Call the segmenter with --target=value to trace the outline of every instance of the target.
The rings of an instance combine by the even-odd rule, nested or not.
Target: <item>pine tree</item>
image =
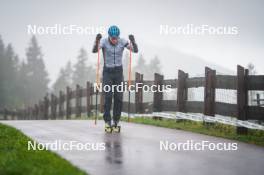
[[[0,35],[0,109],[4,107],[6,101],[5,86],[6,79],[5,78],[6,73],[5,72],[6,65],[5,52],[4,54],[5,50],[5,47],[2,39]]]
[[[72,84],[72,75],[73,71],[72,69],[71,62],[69,61],[66,66],[65,68],[61,68],[60,73],[56,81],[53,86],[54,93],[57,95],[59,94],[59,91],[64,90],[68,86],[70,87]]]
[[[19,89],[18,85],[19,85],[17,80],[18,80],[19,60],[18,56],[15,53],[13,48],[11,44],[10,44],[5,48],[4,42],[2,40],[0,35],[0,108],[7,107],[9,108],[14,107],[18,107],[21,103],[21,99],[19,99],[18,89]]]
[[[73,86],[77,86],[75,85],[78,84],[85,87],[86,81],[90,81],[94,82],[95,80],[95,71],[92,65],[87,66],[88,56],[86,51],[82,48],[81,47],[79,54],[77,58],[77,62],[74,66],[73,79]]]
[[[146,74],[146,78],[149,79],[153,79],[154,75],[154,73],[161,73],[161,64],[159,59],[156,55],[153,59],[151,59],[147,67],[149,67],[145,70],[147,71]]]
[[[147,64],[145,58],[144,59],[143,55],[140,55],[137,61],[137,63],[135,67],[133,69],[133,75],[136,72],[138,72],[142,74],[144,74],[144,79],[148,79],[149,80],[153,79],[154,75],[154,73],[161,73],[161,64],[159,59],[156,55],[153,59],[150,60],[149,64]]]
[[[5,82],[4,86],[5,90],[6,98],[7,101],[5,102],[8,107],[14,106],[17,100],[17,91],[16,93],[17,88],[16,79],[17,73],[17,69],[18,61],[16,56],[15,55],[13,48],[11,44],[8,44],[8,45],[5,51],[5,56],[6,64],[4,69],[5,73],[5,78],[4,82]]]
[[[21,101],[24,108],[25,104],[27,104],[29,100],[28,98],[30,95],[30,93],[28,89],[29,83],[29,79],[27,77],[27,73],[29,72],[28,67],[24,60],[21,63],[18,75],[18,90],[19,98]]]
[[[32,105],[42,99],[45,94],[47,93],[48,89],[48,82],[49,84],[48,74],[45,68],[45,65],[43,59],[43,55],[40,47],[35,36],[34,35],[31,39],[26,55],[27,57],[27,62],[25,70],[26,70],[26,78],[27,80],[25,85],[27,93],[27,99],[28,99],[26,103],[28,105]]]

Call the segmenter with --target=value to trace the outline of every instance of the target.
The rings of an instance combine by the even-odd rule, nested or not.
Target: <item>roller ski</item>
[[[121,129],[121,126],[117,124],[119,123],[115,123],[112,127],[112,132],[119,133],[120,133]]]
[[[106,123],[105,126],[105,132],[108,133],[112,133],[112,128],[110,124],[108,123]]]

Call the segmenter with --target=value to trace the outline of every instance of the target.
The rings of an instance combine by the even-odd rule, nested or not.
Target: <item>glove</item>
[[[129,35],[129,39],[131,43],[135,43],[135,39],[133,35],[131,35],[133,34]]]
[[[102,38],[102,36],[99,32],[96,36],[96,40],[97,42],[101,40],[100,39]]]

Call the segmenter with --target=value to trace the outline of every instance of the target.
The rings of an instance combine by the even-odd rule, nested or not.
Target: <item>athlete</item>
[[[120,38],[120,29],[114,25],[108,28],[108,37],[102,39],[102,34],[97,34],[94,46],[92,52],[97,54],[98,49],[102,49],[104,61],[103,74],[103,86],[107,85],[110,87],[114,87],[111,85],[120,85],[123,81],[123,67],[122,62],[123,52],[125,48],[130,50],[135,53],[139,51],[133,35],[129,35],[129,41],[123,38]],[[119,92],[115,89],[110,89],[112,90],[104,93],[105,97],[104,104],[104,113],[103,117],[105,122],[105,132],[120,132],[120,127],[118,123],[120,119],[122,108],[123,92]],[[110,112],[112,104],[112,97],[114,97],[113,116],[113,124]]]

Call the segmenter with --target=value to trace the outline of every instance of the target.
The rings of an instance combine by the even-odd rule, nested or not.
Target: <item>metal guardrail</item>
[[[214,117],[201,114],[202,113],[187,113],[177,112],[173,113],[159,112],[152,112],[154,113],[146,114],[130,114],[130,116],[131,118],[142,117],[142,116],[147,117],[158,117],[170,119],[183,119],[195,121],[215,123],[220,123],[228,125],[244,127],[246,128],[253,129],[264,130],[264,126],[259,124],[254,123],[249,121],[245,121],[239,120],[235,118],[218,115],[214,116]],[[122,113],[123,116],[125,116],[128,114],[126,113]]]

